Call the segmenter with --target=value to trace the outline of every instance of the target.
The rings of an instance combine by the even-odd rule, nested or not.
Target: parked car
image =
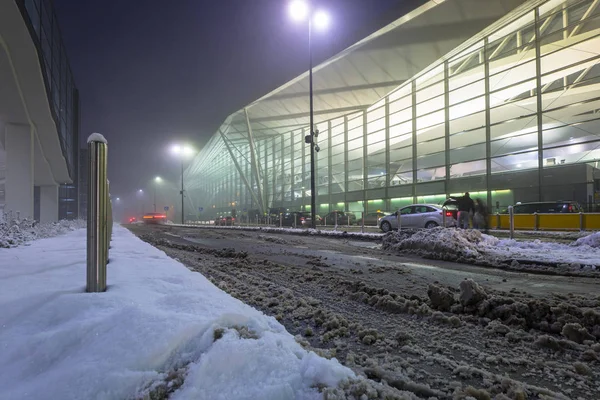
[[[357,220],[357,219],[354,213],[341,211],[332,211],[324,216],[322,224],[325,225],[335,225],[336,217],[337,213],[337,225],[355,225]]]
[[[364,217],[364,222],[365,226],[377,226],[380,218],[382,218],[391,214],[390,212],[384,212],[379,211],[375,212],[370,212],[365,214]],[[358,224],[361,224],[361,221],[359,219]]]
[[[220,219],[220,225],[223,226],[233,226],[235,223],[235,218],[231,216],[225,216]]]
[[[144,223],[149,224],[164,224],[166,221],[166,215],[164,214],[152,212],[151,213],[147,213],[143,215],[143,219]]]
[[[442,205],[442,208],[446,211],[446,215],[451,217],[458,221],[458,201],[452,198],[448,198]]]
[[[310,212],[307,212],[305,217],[302,222],[302,225],[306,227],[311,227],[312,218]],[[316,224],[314,225],[323,225],[323,219],[320,215],[316,214],[315,217]]]
[[[135,223],[137,220],[137,218],[136,217],[133,217],[129,218],[128,222],[131,224]]]
[[[578,203],[574,201],[554,201],[552,202],[541,202],[519,203],[513,206],[513,212],[516,214],[551,213],[578,213],[584,211]],[[502,211],[502,213],[508,213],[508,209]]]
[[[282,215],[281,221],[281,225],[284,226],[290,227],[297,226],[295,227],[301,226],[306,218],[310,218],[310,213],[304,212],[295,211],[293,212],[287,212]],[[277,220],[275,225],[279,226],[279,220]]]
[[[400,221],[402,228],[432,228],[443,225],[444,213],[446,213],[446,226],[456,226],[456,221],[451,212],[442,209],[442,206],[433,204],[416,204],[403,207],[394,213],[380,219],[378,226],[382,231],[386,232],[398,229],[397,215],[400,214]]]

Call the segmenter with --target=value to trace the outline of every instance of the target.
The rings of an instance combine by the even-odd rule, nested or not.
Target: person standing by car
[[[483,230],[487,234],[489,230],[489,213],[486,205],[481,199],[477,198],[475,201],[475,212],[473,220],[473,224],[475,229]]]
[[[456,199],[458,203],[458,227],[464,229],[469,229],[469,218],[470,214],[474,212],[475,207],[474,202],[470,197],[469,192],[466,192],[465,195]]]

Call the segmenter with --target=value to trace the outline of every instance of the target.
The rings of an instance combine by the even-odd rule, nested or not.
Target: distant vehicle
[[[554,201],[552,202],[541,202],[519,203],[513,206],[513,212],[517,214],[552,213],[577,213],[585,211],[576,201]],[[502,211],[502,213],[508,213],[508,209]]]
[[[233,226],[235,222],[236,219],[234,217],[230,216],[225,216],[227,217],[223,217],[220,222],[220,225],[225,226]]]
[[[129,218],[128,222],[131,224],[137,221],[136,217],[133,217]]]
[[[287,226],[291,227],[295,225],[299,226],[303,225],[306,218],[310,218],[310,213],[294,211],[295,212],[288,212],[284,213],[281,217],[281,226]],[[275,225],[279,225],[279,220],[278,218]]]
[[[308,212],[306,216],[302,222],[302,225],[307,227],[311,227],[312,226],[311,221],[312,223],[312,218],[310,212]],[[316,214],[315,217],[315,221],[316,221],[315,225],[323,225],[323,219],[320,215]]]
[[[379,211],[375,212],[370,212],[365,214],[364,217],[364,224],[370,226],[377,226],[380,218],[382,218],[391,214],[390,212],[384,212]],[[359,219],[358,223],[361,224],[361,222]]]
[[[149,224],[164,224],[166,221],[166,216],[165,214],[157,213],[151,212],[153,213],[147,213],[143,215],[143,219],[144,223]]]
[[[356,225],[357,219],[354,213],[341,211],[332,211],[324,216],[322,224],[335,225],[336,221],[336,213],[337,215],[337,225]]]
[[[383,232],[387,232],[398,229],[397,217],[400,212],[400,221],[402,228],[432,228],[443,225],[444,213],[446,213],[446,227],[452,226],[456,226],[456,221],[451,212],[442,209],[442,206],[433,204],[415,204],[404,207],[394,213],[380,219],[378,226]]]

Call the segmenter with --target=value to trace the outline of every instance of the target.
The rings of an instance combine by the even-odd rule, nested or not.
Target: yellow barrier
[[[596,213],[597,214],[584,214],[584,229],[587,230],[600,230],[600,214]]]
[[[586,213],[582,214],[577,213],[563,214],[514,214],[514,230],[557,230],[576,231],[583,230],[600,230],[600,213]],[[491,229],[501,229],[510,230],[509,214],[493,214],[489,216],[488,222]]]

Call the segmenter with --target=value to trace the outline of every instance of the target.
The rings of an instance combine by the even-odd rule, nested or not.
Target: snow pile
[[[497,243],[499,240],[491,236],[485,235],[478,231],[474,230],[446,229],[448,228],[436,227],[438,228],[419,230],[403,230],[399,232],[390,232],[384,236],[383,241],[382,248],[386,250],[414,250],[429,253],[437,254],[441,258],[451,260],[477,258],[481,256],[482,250]]]
[[[394,250],[402,252],[414,252],[427,258],[470,263],[514,270],[525,270],[546,271],[550,273],[573,273],[594,274],[600,270],[600,235],[593,234],[578,240],[572,245],[563,244],[552,241],[530,240],[499,239],[474,230],[451,229],[438,227],[433,229],[413,230],[405,230],[398,232],[389,232],[382,239],[382,250]]]
[[[192,225],[188,224],[184,225],[178,224],[173,225],[191,228],[206,229],[225,229],[232,230],[255,231],[259,231],[265,233],[279,233],[312,236],[345,237],[356,239],[366,239],[370,240],[375,239],[380,239],[383,235],[382,233],[368,232],[351,232],[346,231],[341,228],[337,231],[333,230],[305,228],[285,228],[265,226],[224,226],[202,225]]]
[[[84,293],[86,245],[84,230],[79,230],[59,237],[36,241],[27,247],[0,250],[0,279],[3,283],[0,298],[0,398],[13,399],[41,398],[58,399],[130,399],[134,398],[211,399],[322,399],[319,388],[336,385],[355,376],[352,371],[340,365],[335,359],[327,360],[303,349],[280,323],[221,291],[200,274],[191,271],[159,250],[141,241],[123,228],[115,226],[108,272],[108,291],[104,293]]]
[[[38,239],[57,236],[78,229],[86,227],[86,220],[63,220],[54,223],[40,224],[33,220],[27,219],[20,219],[6,218],[0,220],[0,248],[8,248],[15,247],[27,242]]]
[[[600,248],[600,232],[596,232],[587,236],[577,239],[574,243],[573,241],[572,246],[578,247],[579,246],[588,246],[594,248]]]

